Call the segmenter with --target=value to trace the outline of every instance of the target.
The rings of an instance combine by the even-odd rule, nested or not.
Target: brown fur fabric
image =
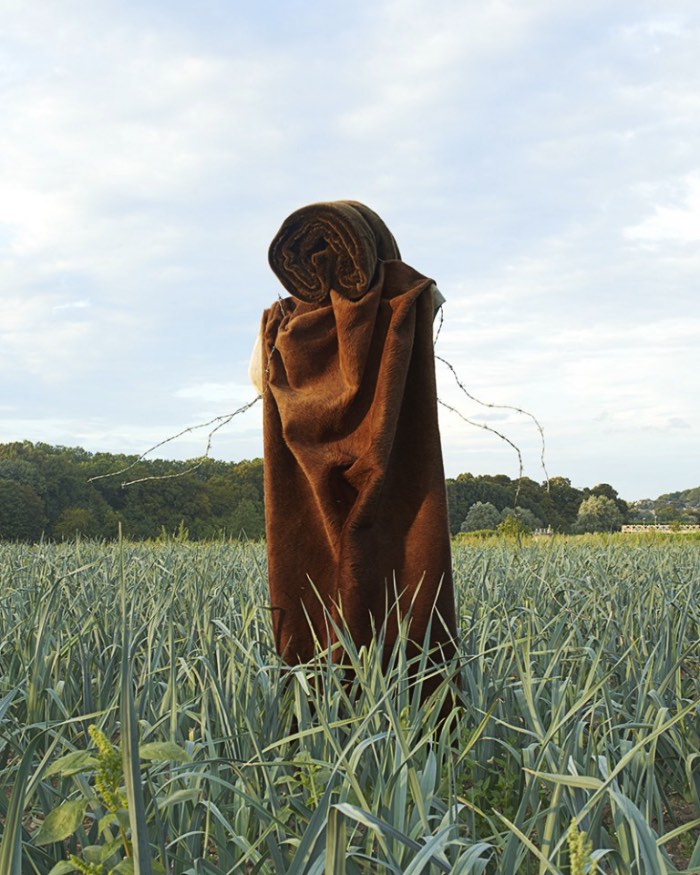
[[[451,649],[455,620],[445,486],[437,417],[432,332],[433,310],[432,281],[400,261],[395,241],[380,218],[362,204],[340,202],[305,206],[287,219],[270,247],[270,266],[293,296],[275,304],[262,315],[266,518],[271,602],[277,650],[289,664],[310,659],[316,637],[321,647],[331,646],[336,639],[323,609],[348,628],[356,645],[368,644],[376,631],[386,622],[385,655],[397,638],[396,595],[400,615],[410,618],[409,634],[414,654],[423,645],[428,624],[433,623],[429,643]]]

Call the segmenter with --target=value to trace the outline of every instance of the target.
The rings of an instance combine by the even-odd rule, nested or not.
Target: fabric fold
[[[265,493],[269,583],[277,650],[290,663],[308,660],[314,653],[314,635],[322,648],[334,645],[335,637],[327,616],[346,628],[357,647],[370,642],[376,629],[385,624],[385,653],[393,646],[401,617],[409,622],[409,635],[416,653],[430,627],[430,646],[451,649],[456,632],[445,484],[437,416],[432,330],[435,287],[433,281],[399,260],[397,244],[380,218],[366,207],[343,202],[302,207],[285,222],[270,249],[270,259],[284,275],[283,284],[294,294],[266,310],[261,321],[265,458]],[[331,272],[306,265],[313,253],[330,253],[316,263],[335,266]],[[313,274],[299,293],[296,283]],[[344,256],[339,250],[350,240]]]
[[[270,266],[289,293],[304,301],[319,302],[325,299],[332,288],[349,299],[356,300],[363,296],[369,287],[379,260],[386,260],[400,257],[395,240],[379,216],[363,204],[351,201],[314,204],[298,209],[286,219],[271,244],[269,251]]]

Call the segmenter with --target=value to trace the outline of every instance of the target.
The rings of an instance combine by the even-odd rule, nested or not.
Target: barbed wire
[[[517,455],[519,468],[516,491],[514,498],[514,505],[516,508],[520,492],[524,469],[522,454],[521,450],[513,441],[493,427],[486,424],[475,421],[466,416],[454,407],[438,397],[437,400],[439,404],[459,416],[463,421],[472,426],[489,432],[494,434],[514,449]]]
[[[461,391],[472,401],[485,408],[510,410],[527,417],[534,423],[539,433],[541,446],[540,457],[540,463],[545,476],[546,487],[549,492],[549,476],[546,465],[546,448],[544,428],[535,415],[528,411],[514,405],[485,402],[472,394],[461,381],[453,365],[443,357],[435,353],[435,359],[441,362],[449,369]],[[455,409],[440,400],[441,404],[459,415],[470,424],[491,431],[496,434],[516,449],[518,453],[520,469],[519,477],[522,477],[523,468],[521,451],[512,442],[495,429],[484,424],[475,422],[463,416]]]
[[[209,458],[214,435],[237,416],[253,407],[262,398],[261,394],[231,413],[215,417],[204,423],[188,427],[173,435],[155,444],[139,455],[137,459],[128,465],[116,471],[90,477],[89,482],[122,475],[135,467],[151,453],[163,446],[181,437],[216,423],[207,436],[207,442],[205,452],[191,467],[183,471],[172,474],[158,475],[152,475],[124,482],[120,485],[124,487],[152,480],[172,479],[183,476],[196,470]]]
[[[145,482],[179,478],[197,470],[209,459],[215,434],[227,425],[236,417],[246,412],[261,400],[269,388],[269,380],[272,358],[278,348],[273,343],[267,356],[264,372],[264,390],[253,399],[230,413],[214,417],[206,422],[187,427],[150,447],[142,453],[130,464],[116,471],[90,477],[88,482],[119,476],[133,469],[148,456],[158,449],[186,435],[213,425],[207,435],[207,441],[204,454],[196,459],[194,464],[182,471],[174,473],[141,477],[121,482],[122,488]],[[532,413],[514,405],[500,404],[485,402],[475,396],[468,390],[459,377],[453,365],[443,357],[434,352],[435,359],[441,362],[449,369],[462,392],[471,400],[479,405],[487,408],[512,410],[531,419],[537,428],[541,439],[541,466],[545,474],[547,489],[549,491],[549,477],[545,462],[546,451],[544,430],[540,422]],[[467,424],[493,434],[513,448],[518,457],[518,483],[514,499],[516,507],[520,492],[524,469],[523,458],[520,448],[509,438],[497,429],[487,424],[476,421],[466,416],[456,408],[438,397],[438,403],[461,418]],[[438,309],[439,319],[434,336],[434,347],[437,342],[444,322],[443,306]],[[284,319],[287,314],[283,298],[278,294],[277,303]]]
[[[121,482],[122,489],[139,483],[159,480],[174,479],[185,476],[199,469],[210,457],[214,435],[221,429],[227,425],[237,416],[246,412],[260,401],[269,387],[269,376],[272,358],[277,349],[274,343],[268,355],[265,370],[265,387],[263,392],[231,413],[217,416],[204,423],[188,427],[153,445],[138,456],[136,460],[121,469],[89,478],[88,482],[114,477],[124,474],[135,467],[154,451],[179,438],[204,428],[214,425],[207,435],[207,441],[204,454],[196,459],[194,464],[182,471],[174,473],[158,475],[150,475]],[[278,294],[277,302],[283,317],[287,315],[282,297]]]

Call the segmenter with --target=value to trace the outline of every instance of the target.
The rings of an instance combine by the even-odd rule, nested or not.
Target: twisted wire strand
[[[482,400],[470,393],[459,377],[453,365],[444,358],[436,353],[434,358],[441,362],[449,369],[461,391],[472,401],[486,408],[511,410],[528,418],[536,425],[540,438],[540,464],[545,476],[546,487],[549,492],[549,476],[546,465],[546,448],[544,428],[534,414],[514,405],[490,403]],[[523,477],[522,453],[511,441],[494,429],[483,424],[472,421],[460,414],[454,409],[440,401],[445,406],[457,413],[468,423],[493,432],[516,449],[518,453],[520,470],[519,479]]]
[[[453,406],[447,403],[438,397],[438,403],[445,408],[459,416],[463,421],[472,426],[489,432],[495,435],[513,448],[517,454],[519,470],[516,490],[514,498],[514,507],[518,507],[518,499],[520,494],[524,468],[523,463],[522,453],[520,449],[513,441],[493,427],[486,424],[475,421],[467,417]]]
[[[131,470],[153,452],[161,447],[186,435],[207,427],[214,425],[207,435],[207,441],[204,454],[197,459],[195,464],[180,472],[160,475],[151,475],[121,482],[123,488],[140,483],[158,480],[174,479],[182,477],[199,469],[210,456],[214,435],[221,429],[227,425],[237,416],[246,412],[261,400],[263,395],[260,394],[231,413],[217,416],[204,423],[188,427],[155,444],[139,455],[137,459],[128,465],[116,471],[90,477],[88,482],[114,477],[124,474]],[[272,357],[276,351],[276,346],[273,345],[268,355],[265,370],[265,389],[263,394],[269,389],[269,375]],[[278,294],[278,305],[284,317],[286,311],[282,297]]]
[[[183,436],[213,425],[207,435],[207,441],[204,454],[191,466],[182,471],[170,474],[152,475],[121,482],[122,488],[140,483],[158,480],[174,479],[182,477],[199,469],[210,456],[215,434],[229,423],[237,416],[244,413],[258,403],[269,389],[269,378],[272,358],[276,351],[274,343],[268,354],[265,369],[265,388],[263,392],[231,413],[217,416],[204,423],[188,427],[155,444],[139,455],[135,461],[116,471],[91,477],[87,482],[91,482],[124,474],[131,470],[154,451]],[[486,408],[512,410],[531,419],[537,428],[541,438],[541,466],[545,474],[547,487],[549,491],[549,477],[545,462],[545,439],[544,430],[538,419],[531,413],[517,406],[485,402],[470,393],[459,377],[453,365],[435,352],[435,359],[443,363],[451,372],[459,388],[469,399]],[[438,397],[438,403],[461,418],[467,424],[493,434],[513,448],[518,457],[518,483],[514,499],[516,507],[519,497],[524,468],[521,450],[511,439],[493,427],[471,419],[449,404]],[[439,320],[434,337],[434,346],[437,342],[444,322],[443,308],[439,307]],[[278,294],[277,305],[280,309],[283,317],[287,314],[283,298]]]
[[[216,423],[207,436],[207,443],[205,452],[194,465],[184,471],[173,474],[159,475],[154,475],[123,482],[120,486],[124,487],[138,483],[153,480],[173,479],[184,475],[198,469],[207,459],[211,450],[214,434],[230,422],[237,416],[245,412],[256,404],[261,399],[262,395],[258,395],[231,413],[215,417],[207,422],[188,427],[173,435],[155,444],[138,456],[136,460],[119,470],[91,477],[87,482],[91,482],[124,474],[135,467],[151,453],[163,446],[183,436]]]

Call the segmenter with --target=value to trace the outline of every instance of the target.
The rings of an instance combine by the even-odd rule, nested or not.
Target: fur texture
[[[379,217],[363,205],[342,202],[306,207],[289,217],[270,247],[271,265],[288,289],[305,276],[303,293],[276,303],[262,315],[262,337],[266,518],[271,602],[277,649],[289,664],[308,660],[313,654],[315,636],[323,648],[335,643],[324,610],[347,626],[357,646],[370,643],[375,630],[385,624],[385,654],[397,638],[397,615],[409,618],[409,636],[417,653],[430,627],[429,643],[449,649],[456,629],[445,487],[437,414],[432,334],[434,282],[399,260],[397,245]]]

